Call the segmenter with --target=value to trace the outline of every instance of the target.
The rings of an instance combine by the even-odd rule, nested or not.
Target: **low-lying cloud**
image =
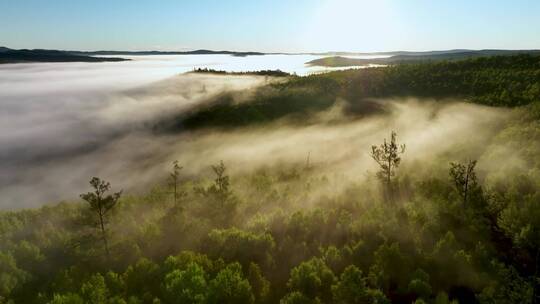
[[[184,74],[139,87],[139,80],[134,80],[130,85],[104,86],[99,76],[93,72],[89,75],[84,73],[82,77],[64,78],[62,87],[58,87],[58,91],[51,91],[50,73],[46,71],[31,79],[27,70],[18,74],[15,70],[8,82],[4,75],[0,85],[0,164],[2,169],[0,173],[0,208],[32,207],[51,201],[74,198],[72,192],[81,190],[77,185],[90,176],[99,175],[107,168],[114,168],[123,163],[125,153],[141,164],[141,156],[136,156],[128,150],[145,151],[144,139],[126,150],[113,147],[129,138],[136,137],[155,122],[190,109],[211,97],[226,91],[234,91],[250,89],[267,81],[262,77],[221,77],[199,74]],[[28,91],[22,91],[22,84],[28,87]]]
[[[336,108],[316,117],[322,121],[303,126],[293,125],[280,121],[263,126],[224,131],[181,132],[177,134],[153,134],[148,127],[161,120],[188,110],[225,91],[250,89],[265,83],[263,77],[218,76],[191,74],[183,74],[142,87],[99,90],[76,89],[76,80],[67,91],[22,94],[16,85],[13,92],[5,85],[0,96],[1,102],[0,121],[0,162],[2,170],[0,174],[0,208],[9,209],[33,207],[62,200],[76,200],[79,194],[88,190],[87,182],[93,176],[99,176],[111,182],[115,189],[124,188],[127,192],[144,190],[166,177],[172,161],[179,160],[187,175],[206,175],[210,165],[222,160],[228,165],[232,175],[279,163],[302,163],[308,154],[322,173],[339,173],[350,177],[351,182],[362,178],[366,171],[376,169],[369,155],[371,145],[380,143],[393,129],[398,132],[399,141],[407,144],[406,158],[408,163],[451,152],[459,153],[459,147],[465,145],[480,145],[493,135],[495,126],[510,115],[506,110],[485,107],[457,102],[436,102],[431,100],[403,99],[379,100],[386,112],[358,120],[340,120],[329,123],[323,117],[339,115],[340,109]]]

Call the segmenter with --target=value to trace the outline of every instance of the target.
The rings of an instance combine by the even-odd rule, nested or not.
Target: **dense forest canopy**
[[[355,146],[351,160],[366,154],[375,169],[358,171],[352,178],[329,170],[311,154],[295,163],[281,163],[268,160],[267,165],[235,171],[227,162],[208,163],[208,170],[195,174],[184,174],[192,164],[175,162],[154,187],[138,195],[123,192],[101,179],[89,177],[88,193],[82,194],[80,201],[64,202],[36,209],[0,212],[0,303],[414,303],[538,303],[540,239],[540,56],[520,55],[331,72],[303,77],[286,76],[258,88],[238,103],[233,93],[223,93],[195,110],[155,126],[155,132],[187,132],[204,130],[248,128],[308,125],[322,123],[340,127],[386,115],[385,98],[406,97],[431,98],[442,104],[455,99],[490,107],[477,107],[481,114],[504,111],[482,125],[490,131],[478,129],[465,130],[478,137],[439,138],[428,152],[417,149],[413,135],[403,136],[404,130],[396,129],[364,146]],[[343,112],[330,121],[319,118],[337,105]],[[454,113],[454,124],[464,124],[463,117]]]
[[[182,128],[193,129],[209,127],[227,127],[242,126],[273,121],[293,114],[302,117],[332,107],[338,101],[345,101],[350,114],[365,115],[377,110],[372,103],[366,102],[366,99],[402,96],[422,97],[443,99],[452,98],[490,106],[518,107],[540,100],[540,55],[517,55],[515,56],[498,56],[477,58],[468,60],[447,62],[432,62],[416,64],[402,64],[384,67],[339,71],[302,77],[291,77],[287,82],[278,82],[257,90],[250,101],[238,104],[232,94],[225,94],[218,96],[212,106],[199,109],[167,125],[175,131]]]

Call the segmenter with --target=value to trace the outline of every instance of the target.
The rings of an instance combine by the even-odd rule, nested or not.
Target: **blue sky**
[[[362,51],[427,50],[461,48],[479,49],[486,48],[523,49],[540,48],[540,0],[516,0],[512,1],[496,0],[375,0],[253,0],[249,1],[231,0],[82,0],[0,0],[0,45],[15,48],[45,48],[83,50],[113,49],[118,50],[149,50],[218,49],[260,51]]]

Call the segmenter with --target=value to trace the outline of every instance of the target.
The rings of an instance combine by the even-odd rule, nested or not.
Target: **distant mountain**
[[[307,53],[311,55],[326,56],[397,56],[401,55],[408,56],[422,56],[437,55],[450,54],[469,53],[469,52],[487,55],[501,55],[521,53],[528,53],[537,51],[539,50],[512,50],[490,49],[477,50],[465,49],[454,49],[450,50],[426,51],[401,51],[379,52],[334,52],[312,53]]]
[[[84,55],[72,54],[67,52],[54,50],[47,50],[39,49],[27,50],[29,49],[16,50],[3,47],[0,47],[0,63],[15,63],[38,62],[107,62],[111,61],[113,62],[129,60],[130,59],[117,58],[93,57]]]
[[[255,52],[246,52],[224,51],[216,51],[201,49],[202,50],[186,51],[128,51],[66,51],[71,54],[82,55],[146,55],[222,55],[243,56],[247,56],[264,55],[267,53]]]
[[[458,53],[472,51],[467,49],[455,49],[451,50],[431,51],[399,51],[377,52],[352,52],[336,51],[313,53],[306,53],[310,55],[325,56],[385,56],[408,55],[430,55],[439,54]]]
[[[265,53],[257,52],[216,51],[203,49],[191,51],[185,51],[181,52],[177,51],[68,51],[56,50],[34,49],[30,50],[26,49],[16,50],[4,47],[0,47],[0,63],[44,62],[91,62],[124,61],[129,59],[120,58],[96,57],[94,56],[123,56],[146,55],[225,55],[238,56],[242,57],[246,56],[265,55]]]
[[[458,60],[481,57],[493,56],[497,55],[502,56],[522,54],[540,54],[540,50],[481,50],[477,51],[471,50],[452,50],[448,51],[414,52],[394,52],[395,55],[384,58],[376,58],[368,59],[354,58],[339,56],[326,57],[310,61],[305,64],[315,66],[333,67],[364,66],[374,64],[384,65],[402,63],[411,63],[429,61]],[[379,53],[379,55],[383,55],[383,53]]]
[[[510,55],[528,53],[540,54],[540,50],[499,50],[495,49],[477,50],[456,49],[452,50],[416,52],[405,51],[362,53],[346,52],[302,53],[305,54],[328,56],[328,57],[314,60],[306,63],[307,65],[333,67],[362,66],[373,64],[383,64],[383,65],[407,62],[435,61],[440,60],[455,60],[485,56],[502,55]],[[190,51],[66,51],[56,50],[34,49],[30,50],[26,49],[16,50],[5,47],[0,47],[0,63],[41,62],[93,62],[124,61],[129,59],[117,57],[100,57],[103,56],[123,56],[146,55],[216,55],[247,56],[257,56],[273,54],[290,55],[297,55],[301,53],[268,53],[256,52],[216,51],[203,49]],[[350,58],[346,56],[390,56],[386,58],[374,58],[370,59]]]

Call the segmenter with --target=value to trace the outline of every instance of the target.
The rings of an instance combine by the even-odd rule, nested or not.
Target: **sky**
[[[187,50],[200,49],[279,52],[355,51],[362,52],[408,50],[413,51],[465,48],[470,49],[540,49],[540,0],[316,0],[98,0],[0,0],[0,45],[12,48],[38,48],[76,50]]]

